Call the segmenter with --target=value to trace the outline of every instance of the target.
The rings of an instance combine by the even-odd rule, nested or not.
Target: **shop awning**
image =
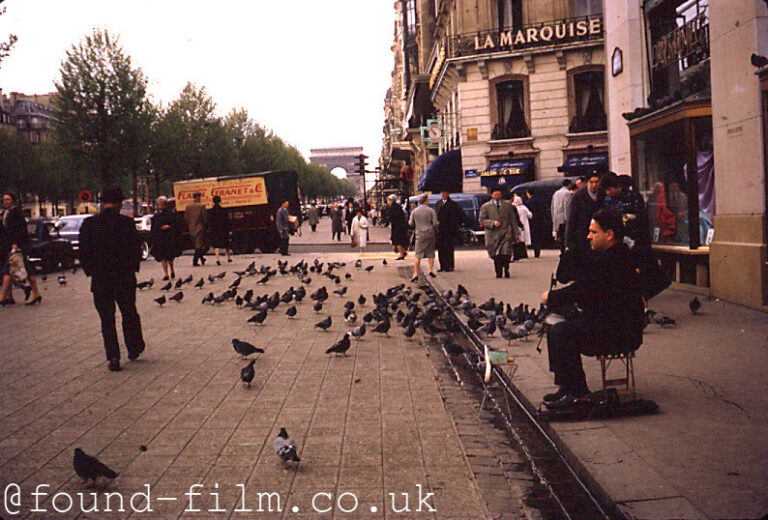
[[[560,172],[575,174],[582,173],[587,173],[595,170],[602,171],[607,168],[608,158],[608,153],[595,153],[591,154],[577,154],[568,156],[563,164],[557,169]]]
[[[462,191],[462,173],[461,150],[456,149],[444,153],[436,158],[427,168],[420,177],[418,185],[419,191],[428,191],[434,193],[447,190],[453,193],[458,193]]]

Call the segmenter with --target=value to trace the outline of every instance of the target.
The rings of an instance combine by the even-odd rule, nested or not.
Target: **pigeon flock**
[[[527,338],[539,327],[539,336],[544,334],[544,321],[549,313],[543,304],[537,308],[521,303],[515,306],[492,297],[479,305],[472,301],[466,288],[459,283],[457,288],[438,293],[429,285],[420,285],[416,288],[401,283],[366,297],[363,293],[344,302],[343,322],[349,329],[324,352],[329,355],[346,358],[354,340],[356,349],[369,333],[388,338],[394,324],[401,328],[404,337],[410,342],[419,330],[426,337],[439,340],[446,355],[453,357],[464,356],[469,364],[478,370],[483,370],[485,361],[474,349],[467,349],[453,339],[465,326],[481,339],[493,338],[496,334],[510,345],[513,340]],[[314,313],[321,313],[330,295],[325,284],[309,294],[306,287],[312,284],[312,273],[316,280],[326,278],[335,285],[352,280],[351,272],[342,272],[347,265],[343,262],[321,262],[317,259],[310,263],[303,259],[294,265],[278,260],[277,267],[262,265],[258,269],[253,261],[242,271],[234,271],[236,278],[218,295],[209,290],[201,300],[202,305],[224,305],[231,301],[237,309],[253,312],[245,321],[254,325],[256,334],[268,319],[292,320],[300,314],[302,300],[308,296],[312,303],[308,305]],[[97,459],[76,448],[73,463],[76,474],[86,483],[104,479],[110,481],[119,475]],[[231,338],[232,349],[248,364],[240,370],[240,381],[247,390],[257,376],[256,360],[249,357],[265,353],[265,349],[239,338]],[[274,451],[285,469],[300,461],[297,448],[285,429],[281,428],[273,442]],[[159,289],[164,292],[176,289],[176,293],[168,297],[164,293],[153,300],[161,307],[169,301],[181,303],[184,297],[183,286],[188,284],[205,294],[206,279],[201,277],[195,284],[191,275],[172,285],[170,281]],[[255,278],[255,287],[265,287],[277,276],[293,276],[299,282],[285,291],[266,292],[258,296],[254,287],[241,292],[245,278]],[[676,326],[674,318],[649,309],[645,314],[646,326],[653,322],[661,327]],[[321,336],[334,325],[333,317],[329,314],[312,326]],[[227,276],[226,272],[207,276],[208,285],[213,285]],[[331,292],[343,300],[349,291],[349,286],[341,286]],[[136,284],[140,291],[153,289],[154,278]],[[695,296],[688,306],[694,315],[700,310],[701,304]],[[356,260],[354,269],[371,272],[375,266],[362,267],[362,261]],[[467,319],[462,323],[458,318],[461,314]],[[282,304],[284,309],[277,312]]]

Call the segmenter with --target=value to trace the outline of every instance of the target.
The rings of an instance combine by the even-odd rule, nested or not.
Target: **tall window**
[[[572,74],[572,104],[573,115],[569,129],[571,133],[599,131],[607,130],[607,120],[604,108],[604,79],[602,70],[595,70]]]
[[[498,22],[499,29],[507,28],[519,29],[522,25],[522,9],[521,0],[497,0]]]
[[[530,136],[530,130],[527,124],[525,112],[524,83],[520,80],[511,80],[498,83],[495,88],[496,92],[497,110],[497,123],[492,134],[492,139],[506,139],[527,137]]]
[[[413,36],[416,31],[416,21],[415,0],[406,0],[406,10],[405,14],[406,20],[406,28],[409,36]]]
[[[572,12],[572,17],[582,17],[593,16],[602,14],[602,0],[571,0]]]

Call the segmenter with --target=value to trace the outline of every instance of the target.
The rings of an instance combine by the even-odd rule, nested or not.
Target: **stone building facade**
[[[608,119],[611,170],[632,175],[649,208],[650,229],[654,250],[675,281],[721,298],[757,308],[768,306],[767,202],[768,106],[768,61],[759,58],[768,56],[768,3],[763,0],[735,0],[727,2],[698,0],[611,0],[605,27],[605,45],[612,71],[607,77]]]
[[[598,0],[403,0],[398,11],[404,11],[402,45],[395,45],[405,69],[416,69],[417,73],[401,74],[410,80],[403,91],[406,108],[407,142],[418,174],[440,155],[452,150],[461,150],[463,192],[483,192],[495,185],[513,186],[522,181],[581,173],[606,167],[608,146],[604,83],[606,60],[604,49],[602,2]],[[413,36],[407,30],[411,11],[415,19]]]

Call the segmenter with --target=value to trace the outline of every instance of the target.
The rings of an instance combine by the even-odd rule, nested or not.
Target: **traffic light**
[[[358,164],[357,167],[356,172],[361,175],[364,175],[366,171],[366,160],[369,156],[362,154],[361,154],[357,156],[358,160]]]

